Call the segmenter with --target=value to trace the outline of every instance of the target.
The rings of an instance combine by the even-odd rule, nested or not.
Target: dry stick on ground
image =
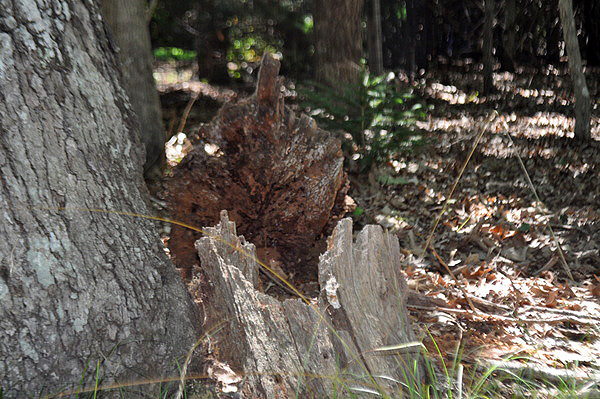
[[[515,154],[520,165],[524,173],[528,183],[538,204],[542,203],[532,182],[529,175],[527,170],[520,156],[516,150],[516,147],[509,133],[509,128],[505,120],[502,121],[505,130],[505,134],[508,138],[511,144],[515,150]],[[564,253],[560,244],[549,222],[547,226],[551,234],[553,240],[556,244],[559,255],[562,262],[561,263],[571,282],[574,282],[574,279],[565,258]],[[536,206],[537,209],[540,206]]]
[[[483,320],[487,322],[493,322],[504,323],[508,322],[524,324],[549,324],[553,325],[568,322],[568,323],[593,326],[597,325],[599,321],[589,320],[585,320],[580,318],[568,316],[544,319],[531,319],[517,318],[480,312],[476,313],[463,309],[457,309],[435,306],[427,306],[415,305],[408,303],[407,306],[410,309],[434,311],[460,315],[471,320]]]
[[[474,305],[470,298],[468,294],[465,290],[462,284],[456,277],[447,264],[439,255],[432,245],[430,247],[431,251],[438,261],[445,269],[450,275],[457,283],[457,285],[463,294],[469,306],[472,311],[478,313],[479,311]]]
[[[597,389],[591,389],[596,384],[600,384],[600,373],[589,373],[575,369],[573,370],[550,367],[533,364],[532,362],[526,363],[522,363],[516,360],[504,360],[500,361],[492,360],[483,360],[482,365],[486,368],[494,368],[494,372],[504,372],[511,376],[518,375],[528,379],[539,379],[557,385],[571,386],[589,381],[591,385],[589,383],[579,391],[588,396],[574,396],[584,398],[599,398]],[[561,397],[561,395],[552,395],[549,397]]]
[[[422,251],[421,258],[424,258],[425,254],[431,243],[435,230],[441,219],[441,218],[445,211],[449,202],[452,198],[454,192],[465,170],[467,165],[486,130],[495,119],[498,115],[498,112],[494,110],[488,117],[476,138],[475,142],[464,163],[463,164],[461,169],[439,214],[435,222],[431,232]]]
[[[498,115],[497,111],[494,110],[488,117],[485,123],[478,134],[474,144],[463,165],[437,218],[430,234],[422,251],[421,258],[424,258],[427,248],[431,247],[434,255],[450,274],[457,282],[459,287],[463,293],[470,307],[475,312],[479,312],[473,304],[468,295],[461,284],[450,270],[448,266],[439,256],[431,243],[435,230],[440,221],[455,190],[465,170],[467,165],[473,154],[485,131]]]
[[[184,129],[187,122],[188,117],[193,105],[199,97],[200,96],[200,92],[194,92],[194,94],[190,100],[189,100],[183,113],[182,118],[178,127],[178,129],[177,133],[183,132],[183,128]]]

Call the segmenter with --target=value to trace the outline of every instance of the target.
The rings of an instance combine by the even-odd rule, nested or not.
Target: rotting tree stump
[[[343,216],[344,200],[348,187],[348,181],[343,169],[343,157],[339,140],[317,127],[313,119],[303,114],[297,116],[290,108],[285,106],[282,91],[282,78],[278,76],[280,64],[272,55],[266,54],[262,61],[255,93],[249,98],[224,105],[210,123],[202,126],[193,148],[177,167],[168,182],[169,202],[175,219],[197,226],[215,225],[218,221],[220,210],[226,209],[240,232],[257,245],[259,258],[268,263],[276,262],[289,272],[312,263],[314,273],[319,253],[324,249],[325,230]],[[200,234],[175,225],[168,244],[175,263],[180,267],[188,268],[199,262],[193,244]]]
[[[245,398],[291,398],[374,397],[368,391],[384,392],[390,397],[402,397],[407,390],[402,384],[415,387],[421,384],[423,376],[421,357],[418,344],[394,351],[376,351],[385,347],[397,346],[415,341],[406,306],[408,288],[400,272],[401,255],[397,237],[386,232],[379,226],[367,226],[352,241],[352,220],[344,219],[339,222],[329,240],[327,251],[321,256],[319,267],[320,296],[311,305],[299,299],[278,300],[256,289],[255,246],[236,234],[235,225],[223,211],[219,225],[205,230],[209,234],[196,242],[196,248],[213,289],[206,302],[208,313],[219,315],[219,320],[225,320],[213,342],[218,349],[219,360],[227,362],[232,368],[246,377],[240,389]]]

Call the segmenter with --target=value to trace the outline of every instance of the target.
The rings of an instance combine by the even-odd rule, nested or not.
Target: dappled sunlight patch
[[[443,85],[439,83],[432,83],[430,88],[426,88],[426,93],[432,97],[446,102],[453,105],[458,104],[479,103],[478,92],[466,93],[459,89],[455,86],[447,85]]]
[[[169,139],[165,145],[165,152],[167,161],[170,166],[174,166],[178,164],[184,158],[187,153],[191,148],[191,144],[185,133],[180,132]]]

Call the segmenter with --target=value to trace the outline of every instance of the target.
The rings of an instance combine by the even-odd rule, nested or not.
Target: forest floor
[[[488,367],[496,361],[510,358],[515,371],[526,368],[537,377],[552,381],[571,377],[584,379],[590,372],[600,379],[600,111],[594,103],[591,142],[577,145],[571,137],[574,123],[568,80],[562,71],[550,68],[494,75],[497,93],[486,97],[477,94],[482,78],[473,64],[436,70],[418,79],[414,91],[431,109],[427,120],[418,123],[428,144],[411,154],[400,157],[361,175],[350,173],[351,187],[349,194],[361,210],[353,215],[357,231],[366,224],[377,223],[397,235],[406,257],[404,274],[412,291],[408,306],[419,333],[430,353],[440,354],[446,365],[451,365],[458,354],[462,364]],[[166,147],[172,168],[186,151],[187,140],[176,132],[194,132],[199,123],[207,122],[224,102],[248,94],[189,80],[192,73],[163,66],[156,70],[165,120],[173,138]],[[480,132],[482,136],[451,198],[452,187]],[[589,74],[591,98],[598,98],[599,74]],[[419,257],[433,230],[432,239],[424,258]],[[493,109],[500,115],[488,124]]]

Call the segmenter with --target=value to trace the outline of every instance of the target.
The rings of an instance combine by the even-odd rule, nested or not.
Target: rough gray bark
[[[495,12],[495,0],[484,0],[484,15],[483,38],[483,63],[484,67],[483,76],[483,93],[486,94],[492,93],[494,89],[493,80],[493,69],[494,65],[493,48],[493,28]]]
[[[146,151],[146,158],[144,166],[145,173],[149,176],[159,170],[164,158],[165,130],[162,123],[160,103],[153,76],[150,35],[148,30],[146,0],[101,0],[102,13],[107,22],[119,48],[118,55],[123,75],[125,89],[129,97],[133,109],[138,117],[140,125],[140,135]]]
[[[380,226],[367,226],[358,236],[356,242],[352,243],[352,223],[350,219],[340,220],[330,239],[328,251],[322,255],[319,267],[321,294],[317,304],[309,305],[298,299],[279,301],[258,291],[254,282],[256,274],[249,271],[256,266],[254,246],[236,235],[235,226],[223,211],[220,224],[213,228],[206,228],[207,236],[195,242],[202,265],[215,289],[208,302],[223,319],[227,321],[218,344],[221,355],[248,378],[243,387],[244,397],[287,398],[318,398],[345,397],[353,390],[353,397],[369,397],[350,387],[383,391],[393,397],[401,390],[394,380],[411,384],[420,383],[421,374],[414,375],[414,362],[420,358],[415,351],[402,354],[378,353],[373,349],[415,341],[405,308],[408,290],[399,270],[400,253],[397,238],[382,231]],[[247,259],[240,259],[242,252]]]
[[[585,76],[583,72],[582,64],[571,0],[559,0],[559,11],[568,58],[569,72],[574,83],[575,99],[575,139],[586,142],[591,140],[590,122],[591,114],[591,103],[590,94],[586,82]]]
[[[360,60],[362,53],[362,39],[361,16],[363,4],[363,0],[331,0],[323,1],[316,1],[314,16],[316,72],[316,79],[321,82],[336,85],[340,83],[358,83],[360,72]]]
[[[196,317],[192,302],[175,270],[164,254],[153,224],[149,220],[111,213],[90,212],[85,209],[101,208],[146,214],[141,168],[143,156],[136,132],[137,124],[118,80],[117,64],[107,40],[98,9],[94,2],[70,0],[49,3],[20,0],[2,0],[0,20],[0,243],[0,383],[5,398],[36,397],[68,390],[93,381],[97,363],[103,384],[178,374],[175,360],[184,355],[197,338]],[[138,386],[135,390],[151,390],[150,386]]]

